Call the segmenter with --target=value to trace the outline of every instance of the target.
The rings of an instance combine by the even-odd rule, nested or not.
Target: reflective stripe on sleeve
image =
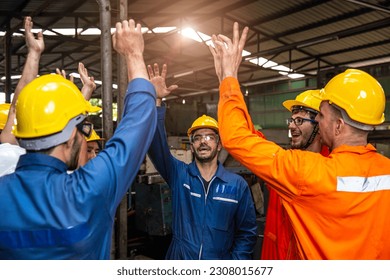
[[[352,192],[370,192],[386,190],[390,190],[390,175],[380,175],[382,176],[362,177],[337,177],[337,191]]]

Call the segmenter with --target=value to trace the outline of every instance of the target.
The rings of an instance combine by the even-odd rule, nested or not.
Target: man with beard
[[[120,124],[102,152],[96,157],[69,175],[66,170],[77,168],[81,146],[86,144],[85,137],[89,137],[92,131],[92,124],[84,122],[92,107],[75,85],[60,75],[44,75],[35,79],[22,89],[16,105],[16,124],[13,132],[22,147],[28,152],[20,157],[15,172],[0,178],[0,212],[3,216],[0,220],[0,259],[109,259],[110,255],[112,230],[117,207],[130,187],[142,163],[155,131],[156,122],[155,91],[148,79],[148,75],[143,58],[144,43],[140,24],[135,24],[134,20],[125,20],[116,24],[116,30],[112,37],[114,49],[123,56],[126,62],[129,82],[124,102],[124,111]]]
[[[238,82],[238,69],[242,61],[242,54],[249,31],[248,27],[244,28],[240,37],[239,26],[236,21],[233,25],[233,40],[221,34],[212,36],[213,47],[209,47],[214,59],[215,70],[220,82],[220,96],[218,106],[218,114],[221,135],[225,149],[241,163],[276,190],[283,200],[285,208],[292,225],[301,259],[315,259],[350,260],[361,259],[370,260],[379,259],[388,260],[390,256],[390,217],[388,213],[390,209],[390,159],[380,154],[368,141],[369,132],[385,122],[386,95],[380,83],[368,73],[358,69],[349,69],[333,77],[316,96],[321,99],[320,111],[315,119],[319,124],[322,143],[328,146],[332,152],[327,157],[308,151],[285,149],[273,142],[265,140],[256,133]]]
[[[158,64],[154,64],[154,71],[149,64],[148,69],[151,82],[155,85],[157,96],[156,106],[157,104],[158,122],[157,129],[148,153],[155,166],[172,190],[172,200],[173,218],[172,225],[173,237],[166,256],[167,259],[251,259],[251,255],[256,239],[256,219],[254,206],[249,187],[246,182],[241,176],[227,171],[217,159],[219,152],[222,148],[219,136],[218,124],[216,120],[209,116],[204,115],[195,120],[187,132],[189,138],[194,159],[189,165],[175,158],[171,154],[168,146],[164,123],[166,107],[161,105],[161,99],[171,93],[177,86],[166,87],[165,80],[167,68],[164,64],[160,76]]]
[[[308,90],[298,95],[294,100],[287,100],[283,102],[283,106],[292,113],[291,118],[287,119],[287,123],[291,137],[291,148],[316,152],[327,156],[329,152],[326,146],[322,146],[319,131],[318,123],[315,119],[319,111],[321,100],[313,95],[320,90]],[[283,201],[273,188],[267,188],[269,193],[268,206],[266,214],[266,223],[265,225],[261,259],[273,260],[299,259],[299,254],[292,228],[291,223],[283,205]]]

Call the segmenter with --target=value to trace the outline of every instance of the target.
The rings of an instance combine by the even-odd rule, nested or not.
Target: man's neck
[[[216,158],[209,162],[200,162],[197,160],[196,159],[196,164],[198,168],[203,179],[207,180],[205,181],[210,181],[215,174],[218,167],[217,160]]]

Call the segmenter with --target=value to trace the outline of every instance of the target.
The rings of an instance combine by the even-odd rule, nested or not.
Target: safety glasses
[[[191,141],[191,143],[196,144],[200,143],[202,140],[202,139],[206,142],[217,142],[219,140],[219,136],[216,134],[195,134],[197,135],[192,135],[190,139]]]
[[[311,119],[305,118],[298,117],[294,118],[288,118],[286,121],[288,126],[289,125],[292,123],[293,123],[297,126],[300,126],[304,123],[302,122],[308,121],[314,124],[318,123],[317,122],[317,121]]]
[[[93,124],[88,122],[82,122],[78,124],[77,123],[76,127],[78,131],[82,133],[85,137],[89,138],[91,136],[93,129]]]

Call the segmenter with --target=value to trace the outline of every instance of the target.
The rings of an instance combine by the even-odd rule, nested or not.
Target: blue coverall
[[[117,207],[131,185],[140,168],[155,131],[156,124],[155,91],[153,85],[147,80],[139,78],[129,83],[125,99],[123,117],[113,136],[106,144],[106,148],[84,166],[68,175],[65,163],[54,157],[39,153],[28,153],[21,156],[15,172],[0,178],[0,259],[109,259],[110,255],[111,237],[115,214]]]

